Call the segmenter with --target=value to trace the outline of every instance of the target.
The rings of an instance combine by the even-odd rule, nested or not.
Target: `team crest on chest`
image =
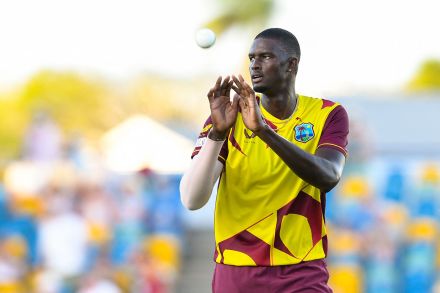
[[[295,133],[295,139],[296,141],[305,143],[313,139],[314,135],[313,124],[309,122],[310,123],[302,123],[294,127]]]

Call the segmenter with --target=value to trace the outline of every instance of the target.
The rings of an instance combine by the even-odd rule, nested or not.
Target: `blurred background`
[[[335,292],[440,292],[440,248],[439,233],[440,203],[440,75],[439,5],[437,0],[401,1],[209,0],[163,1],[92,1],[18,0],[0,2],[0,292],[85,293],[142,292],[209,292],[213,268],[213,196],[207,206],[196,212],[186,212],[180,203],[178,187],[181,174],[189,164],[194,143],[209,112],[206,94],[218,75],[241,73],[249,79],[247,53],[255,35],[266,27],[282,27],[294,33],[300,41],[302,56],[297,81],[297,91],[302,94],[326,98],[343,103],[350,116],[349,156],[341,183],[327,196],[327,221],[330,246],[328,260],[331,275],[330,282]],[[216,44],[210,49],[200,49],[194,42],[195,31],[202,27],[209,27],[218,34]]]

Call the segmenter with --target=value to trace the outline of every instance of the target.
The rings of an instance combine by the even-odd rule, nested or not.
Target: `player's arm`
[[[218,161],[218,157],[225,141],[229,130],[236,120],[238,109],[238,102],[236,99],[231,102],[229,97],[232,81],[227,76],[222,83],[222,77],[219,77],[214,87],[208,92],[208,96],[211,112],[212,127],[208,134],[208,136],[196,157],[195,156],[190,167],[183,175],[180,185],[181,200],[185,207],[191,210],[199,209],[204,206],[209,199],[213,188],[223,169],[223,164]]]
[[[329,148],[319,148],[315,155],[306,152],[294,144],[279,135],[266,124],[263,120],[257,103],[255,98],[255,94],[251,87],[247,84],[240,75],[239,79],[233,77],[236,85],[234,89],[239,95],[239,104],[244,122],[247,128],[251,130],[271,148],[289,167],[296,174],[305,181],[314,186],[324,191],[329,191],[339,182],[345,163],[345,155],[338,150]]]
[[[190,210],[195,210],[204,206],[208,201],[212,192],[213,188],[223,169],[223,164],[217,159],[224,142],[222,141],[215,141],[208,138],[198,153],[193,159],[189,169],[184,174],[181,181],[180,186],[181,201],[186,208]]]
[[[314,186],[326,192],[332,189],[340,180],[345,163],[345,155],[339,151],[331,148],[319,148],[315,155],[306,152],[297,146],[276,133],[269,126],[265,125],[261,129],[253,132],[261,139],[266,142],[271,149],[287,164],[292,171],[305,181]]]

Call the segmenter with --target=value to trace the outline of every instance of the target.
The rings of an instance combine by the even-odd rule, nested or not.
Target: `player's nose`
[[[250,63],[250,67],[251,71],[253,71],[261,69],[261,64],[257,59],[256,57],[255,59],[253,59]]]

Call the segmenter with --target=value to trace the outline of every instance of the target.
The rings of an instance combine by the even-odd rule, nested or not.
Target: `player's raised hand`
[[[226,133],[232,126],[235,122],[237,117],[238,107],[238,100],[236,99],[230,100],[230,91],[233,85],[233,82],[228,75],[223,81],[221,75],[217,80],[213,88],[211,88],[207,95],[209,100],[211,112],[211,116],[213,127],[213,131],[215,131],[218,136],[222,136],[226,137]]]
[[[232,76],[233,81],[235,85],[232,85],[232,89],[236,92],[235,98],[238,99],[244,123],[247,128],[253,132],[257,132],[265,126],[258,103],[256,97],[254,90],[246,82],[240,74],[237,79],[237,76]]]

